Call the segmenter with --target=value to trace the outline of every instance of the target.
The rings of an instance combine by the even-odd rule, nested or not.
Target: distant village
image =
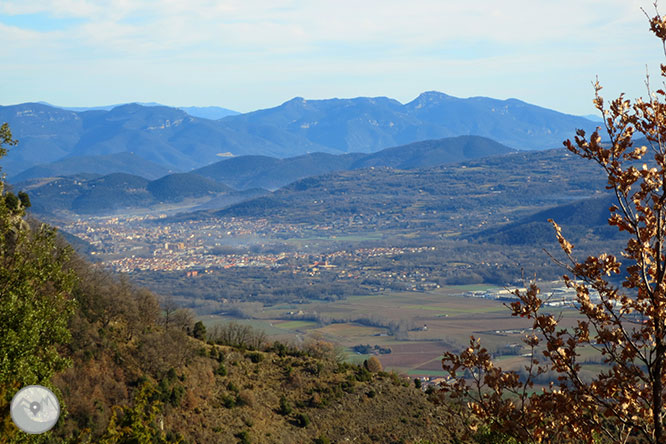
[[[293,273],[314,276],[322,272],[335,273],[339,278],[355,280],[371,277],[387,284],[401,282],[407,290],[424,291],[440,288],[439,284],[422,271],[399,272],[374,268],[363,265],[369,258],[386,257],[436,250],[434,246],[357,248],[314,254],[309,254],[299,251],[265,252],[261,239],[303,235],[303,226],[271,223],[264,219],[253,220],[232,218],[213,222],[207,221],[163,222],[167,215],[122,218],[116,217],[80,219],[62,228],[88,242],[94,249],[90,255],[98,258],[101,264],[117,272],[128,273],[144,271],[182,272],[184,278],[194,278],[217,271],[236,267],[287,268]],[[309,228],[326,231],[329,227],[317,225]],[[257,251],[253,252],[247,245],[255,245]]]

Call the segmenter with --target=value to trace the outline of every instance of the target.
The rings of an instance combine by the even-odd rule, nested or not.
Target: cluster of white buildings
[[[562,285],[562,281],[554,281],[550,282],[544,282],[542,286],[542,299],[546,300],[545,305],[553,307],[572,306],[577,302],[576,290]],[[521,293],[527,292],[526,288],[498,288],[500,287],[479,291],[471,291],[464,293],[464,296],[469,297],[497,300],[517,300],[515,293],[516,289]],[[594,289],[589,289],[590,295],[590,300],[594,303],[599,303],[600,299],[599,295]],[[579,284],[583,281],[575,281]]]

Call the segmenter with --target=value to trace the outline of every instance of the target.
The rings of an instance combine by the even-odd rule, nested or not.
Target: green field
[[[387,292],[364,296],[353,296],[343,300],[328,302],[317,301],[296,305],[286,304],[265,307],[251,320],[242,320],[238,322],[262,329],[273,339],[305,341],[309,337],[320,337],[344,347],[350,362],[361,362],[369,356],[354,353],[351,348],[357,345],[377,346],[391,349],[391,353],[378,355],[385,368],[414,376],[442,376],[441,365],[441,356],[443,352],[467,347],[471,335],[481,338],[485,347],[492,352],[511,344],[520,344],[524,334],[519,332],[505,333],[505,331],[528,328],[531,324],[529,320],[512,317],[502,302],[461,296],[464,292],[489,289],[488,285],[468,285],[464,286],[448,286],[429,292]],[[229,318],[210,316],[203,318],[206,325],[229,321]],[[517,365],[524,360],[516,356],[510,356],[502,361],[509,366]],[[403,325],[401,332],[392,334],[389,325]],[[289,315],[297,308],[303,315]],[[319,320],[311,319],[316,315]]]
[[[290,330],[299,331],[308,329],[313,328],[318,326],[318,323],[310,321],[285,321],[287,322],[282,322],[274,324],[275,327],[286,330]]]

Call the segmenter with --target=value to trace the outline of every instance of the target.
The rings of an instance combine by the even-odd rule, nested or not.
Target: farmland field
[[[280,329],[287,330],[295,330],[302,331],[311,328],[315,327],[319,324],[311,321],[286,321],[284,322],[275,323],[274,326]]]
[[[343,347],[350,362],[361,362],[370,355],[354,351],[355,346],[370,346],[385,368],[414,376],[441,376],[441,356],[443,352],[459,350],[467,345],[471,336],[480,337],[484,345],[492,353],[511,355],[502,361],[512,367],[518,367],[525,359],[520,357],[522,339],[531,323],[527,320],[511,316],[508,309],[502,301],[462,296],[466,292],[493,289],[486,285],[470,285],[466,286],[449,286],[428,292],[386,292],[373,295],[355,296],[332,302],[319,301],[300,304],[286,304],[264,307],[254,314],[254,319],[238,321],[266,331],[270,338],[295,342],[301,342],[311,337],[323,338]],[[208,325],[232,320],[228,317],[208,316],[201,319]],[[379,348],[384,348],[384,353],[378,352]]]

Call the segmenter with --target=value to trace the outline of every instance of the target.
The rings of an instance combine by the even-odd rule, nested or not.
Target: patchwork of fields
[[[484,345],[510,367],[519,368],[524,359],[519,355],[528,351],[521,347],[525,330],[532,324],[529,320],[513,317],[502,301],[465,297],[463,293],[474,290],[487,290],[489,286],[475,285],[471,286],[449,286],[429,292],[388,292],[375,295],[357,296],[334,302],[316,302],[265,307],[255,315],[253,319],[239,320],[221,316],[207,316],[201,318],[207,326],[232,320],[264,330],[270,338],[299,343],[312,338],[323,338],[344,347],[348,361],[357,362],[367,359],[369,355],[356,353],[352,348],[359,345],[379,346],[392,352],[377,355],[385,368],[414,376],[442,376],[440,359],[443,352],[459,350],[467,345],[471,336],[481,338]],[[573,311],[564,309],[566,314],[574,320]]]

